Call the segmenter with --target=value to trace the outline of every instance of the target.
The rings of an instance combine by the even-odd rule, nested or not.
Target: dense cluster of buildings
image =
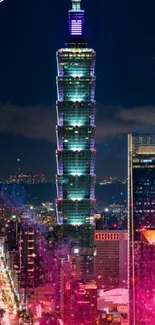
[[[101,214],[95,210],[96,203],[95,194],[95,176],[94,171],[96,150],[94,141],[95,135],[95,85],[96,81],[95,72],[95,62],[96,54],[94,50],[89,48],[83,35],[84,15],[80,0],[72,0],[72,8],[69,12],[69,37],[64,48],[57,51],[57,129],[57,149],[56,153],[57,167],[57,174],[56,179],[57,193],[56,206],[48,202],[38,207],[30,206],[8,206],[4,201],[0,206],[0,235],[6,263],[14,283],[14,293],[18,292],[17,302],[22,315],[26,314],[29,325],[33,322],[37,324],[85,325],[153,325],[155,317],[154,301],[155,235],[155,136],[139,136],[129,135],[128,140],[128,208],[118,204],[107,206]],[[37,184],[46,182],[44,175],[16,175],[10,177],[10,183],[18,183]],[[110,178],[109,182],[118,183],[118,178]]]
[[[116,176],[108,176],[110,177],[106,177],[102,179],[104,180],[100,181],[99,182],[100,185],[104,185],[115,184],[115,185],[120,184],[126,184],[126,181],[128,180],[124,179],[123,180]]]
[[[26,184],[39,184],[46,183],[46,179],[44,174],[18,174],[14,175],[10,175],[9,180],[6,181],[6,184],[21,184],[19,185]]]

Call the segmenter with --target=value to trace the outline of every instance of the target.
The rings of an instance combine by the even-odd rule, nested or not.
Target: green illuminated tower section
[[[84,12],[81,8],[80,0],[72,0],[72,8],[69,12],[69,39],[64,48],[57,51],[57,104],[57,150],[56,154],[57,166],[57,175],[56,179],[57,187],[57,216],[59,224],[78,225],[89,224],[93,224],[94,220],[94,211],[95,197],[94,193],[95,185],[95,178],[94,171],[96,150],[94,145],[95,133],[95,129],[94,120],[96,103],[94,98],[95,94],[95,86],[96,82],[95,71],[95,62],[96,54],[94,50],[87,47],[87,44],[83,37]]]

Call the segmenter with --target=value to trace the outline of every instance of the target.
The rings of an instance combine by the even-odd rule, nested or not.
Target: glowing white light
[[[74,248],[74,254],[79,254],[79,248]]]
[[[81,173],[73,173],[70,175],[75,176],[81,176]]]
[[[78,77],[79,78],[83,76],[82,74],[72,74],[71,76],[75,78]]]
[[[74,226],[79,226],[83,223],[81,222],[72,222],[71,224]]]
[[[83,199],[78,197],[76,198],[77,197],[73,198],[70,200],[74,201],[78,200],[79,201]]]
[[[72,123],[73,128],[74,127],[78,126],[78,127],[82,126],[82,124],[77,122],[78,123]]]
[[[76,98],[72,99],[70,99],[74,102],[81,102],[83,100],[81,99],[77,99],[79,98],[75,99]]]
[[[71,150],[75,152],[76,151],[80,152],[82,150],[78,148],[75,148]]]

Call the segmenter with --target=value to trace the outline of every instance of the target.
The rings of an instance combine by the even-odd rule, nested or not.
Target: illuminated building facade
[[[95,181],[94,168],[96,151],[94,145],[95,130],[94,119],[96,103],[94,99],[96,79],[95,74],[95,61],[96,55],[95,51],[87,47],[87,44],[83,37],[84,14],[84,10],[81,10],[81,0],[72,0],[72,8],[69,12],[69,39],[64,48],[57,51],[57,68],[58,72],[57,81],[57,137],[57,150],[56,154],[57,164],[57,216],[59,224],[76,225],[89,224],[93,224],[95,199],[94,194]]]
[[[95,247],[95,259],[94,263],[95,271],[95,276],[97,284],[98,289],[108,290],[116,288],[126,288],[127,284],[127,250],[128,236],[127,231],[121,230],[96,230],[95,233],[95,237],[94,241]]]
[[[85,324],[92,325],[96,324],[97,316],[97,289],[96,282],[92,280],[80,281],[76,280],[76,273],[74,269],[74,265],[70,262],[62,261],[61,268],[61,277],[60,290],[61,294],[60,301],[60,310],[61,318],[65,325],[69,325],[74,324],[74,325]]]
[[[155,293],[155,286],[154,282],[155,276],[155,136],[139,135],[138,136],[129,134],[128,139],[128,211],[129,237],[130,235],[129,248],[130,255],[129,262],[129,297],[130,301],[129,308],[129,325],[150,325],[154,323],[155,315],[154,301]]]
[[[28,292],[28,291],[33,293],[34,288],[35,284],[35,263],[34,236],[34,228],[32,223],[28,215],[24,213],[21,217],[21,222],[19,238],[19,263],[20,287],[25,289],[25,298]]]

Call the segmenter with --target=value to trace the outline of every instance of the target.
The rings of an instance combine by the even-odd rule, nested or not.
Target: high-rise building
[[[94,208],[95,200],[94,191],[95,181],[94,168],[96,151],[94,145],[95,130],[94,119],[96,103],[94,99],[96,79],[95,75],[95,62],[96,54],[94,50],[87,47],[87,44],[83,36],[84,12],[81,8],[81,0],[72,0],[72,8],[69,12],[68,16],[69,20],[69,38],[64,48],[58,50],[57,55],[57,71],[58,69],[57,84],[57,150],[56,156],[57,162],[57,216],[59,224],[75,225],[88,224],[93,224],[94,220]]]
[[[155,314],[155,286],[154,282],[155,276],[155,135],[148,136],[146,135],[129,135],[128,137],[128,208],[129,240],[129,251],[130,255],[129,260],[129,297],[130,301],[129,308],[129,325],[149,325],[154,324]]]
[[[25,293],[25,299],[27,299],[27,295],[31,293],[33,293],[35,284],[35,263],[34,236],[34,227],[32,222],[27,214],[23,214],[21,217],[21,223],[19,237],[19,272],[20,270],[19,276],[20,282],[19,280],[20,286],[20,287],[24,289]]]
[[[57,189],[57,220],[61,228],[62,235],[61,238],[63,245],[69,249],[70,263],[74,265],[76,276],[76,281],[91,281],[93,277],[93,246],[94,232],[95,178],[94,170],[96,151],[94,146],[95,130],[95,126],[94,122],[96,102],[95,101],[95,86],[96,82],[95,71],[96,52],[88,47],[83,35],[84,19],[84,10],[81,9],[81,0],[72,0],[72,9],[68,12],[69,26],[69,38],[64,48],[57,51],[57,72],[58,70],[57,83],[57,148],[56,156],[57,164],[57,175],[56,179]],[[70,319],[74,319],[74,325],[79,315],[80,300],[74,309],[74,315],[69,315],[72,308],[69,301],[75,299],[74,289],[76,283],[71,281],[72,285],[69,291],[61,291],[60,300],[60,313],[62,318],[66,324],[71,324]],[[89,306],[87,313],[83,312],[82,321],[86,323],[88,317],[92,318],[93,307],[87,302]],[[63,312],[63,300],[69,307],[69,311],[67,315]],[[81,305],[81,311],[86,305],[85,300]],[[61,271],[60,279],[63,280],[63,274]],[[92,324],[93,320],[92,321],[87,324]],[[66,282],[66,274],[64,280]]]
[[[94,242],[95,246],[95,275],[98,289],[108,290],[116,288],[127,288],[127,250],[128,236],[127,231],[121,230],[96,230],[95,233],[95,238]]]

